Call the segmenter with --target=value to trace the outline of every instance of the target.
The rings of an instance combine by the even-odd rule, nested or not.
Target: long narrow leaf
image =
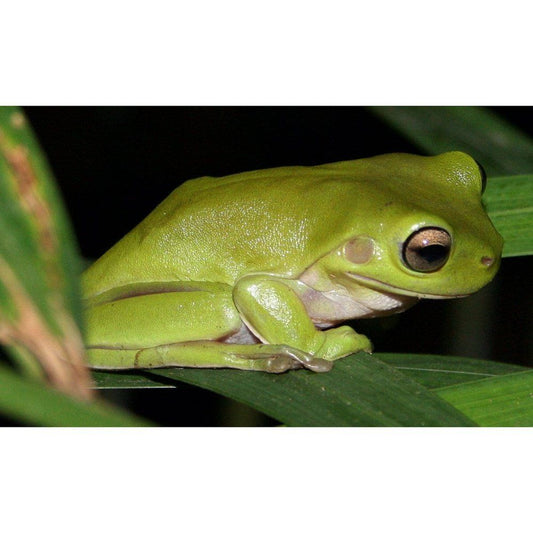
[[[481,426],[533,426],[533,370],[516,373],[443,388],[436,391],[440,397],[449,402]]]
[[[0,342],[8,346],[8,351],[23,370],[35,374],[38,367],[31,359],[37,362],[48,381],[59,389],[84,399],[91,395],[90,376],[84,364],[83,347],[78,327],[81,317],[78,281],[80,266],[71,230],[46,161],[24,116],[18,108],[0,107]]]
[[[224,369],[203,370],[197,369],[170,369],[152,370],[150,374],[161,377],[163,382],[179,380],[205,388],[250,405],[287,425],[298,426],[465,426],[472,425],[471,421],[447,403],[401,373],[372,356],[357,354],[336,362],[332,371],[324,374],[316,374],[305,371],[290,372],[279,375]]]
[[[484,196],[488,212],[495,226],[504,239],[503,257],[533,254],[533,174],[521,176],[512,176],[499,179],[489,179]]]
[[[526,371],[528,369],[522,366],[465,357],[421,354],[382,353],[374,355],[429,389],[434,389],[476,381],[497,376]]]
[[[373,357],[393,367],[429,389],[433,389],[511,373],[526,371],[526,367],[498,362],[464,357],[422,354],[388,353],[375,353]],[[112,371],[97,370],[93,372],[93,379],[98,389],[162,388],[176,388],[180,382],[176,380],[176,372],[169,370],[156,373],[150,370]],[[250,374],[231,370],[227,372],[243,374],[243,379]],[[193,370],[192,372],[204,372],[201,370]]]
[[[326,394],[318,384],[319,376],[292,375],[289,379],[283,376],[259,375],[231,370],[207,370],[167,369],[155,371],[112,372],[100,371],[94,372],[94,380],[99,388],[115,388],[176,387],[182,381],[197,385],[236,399],[291,425],[365,425],[364,416],[370,416],[373,409],[382,409],[381,403],[390,404],[375,395],[385,394],[378,384],[368,384],[364,369],[362,375],[368,387],[360,388],[361,366],[350,358],[338,362],[332,376],[334,388],[339,377],[342,383],[338,393],[352,399],[352,405],[348,406],[334,393]],[[502,418],[496,418],[490,408],[499,404],[491,401],[493,390],[486,385],[499,382],[487,379],[528,374],[527,369],[521,366],[470,358],[421,354],[380,353],[373,356],[427,388],[435,391],[444,399],[481,425],[517,425],[531,422],[522,405],[510,402],[505,407]],[[515,381],[504,381],[509,393],[516,394],[525,402],[528,393],[533,394],[531,381],[524,382],[522,377]],[[466,401],[475,401],[477,393],[481,403],[472,410],[464,405]],[[307,404],[313,411],[300,413],[298,408]],[[367,425],[378,425],[376,419],[372,424],[367,420]],[[283,405],[285,397],[290,397],[290,401]],[[478,388],[474,384],[487,381]],[[358,391],[354,396],[351,386]],[[340,403],[343,411],[337,412]],[[340,370],[344,375],[334,375]],[[515,384],[522,388],[515,391]],[[285,419],[285,409],[289,418]],[[380,422],[384,422],[383,418],[378,417]]]

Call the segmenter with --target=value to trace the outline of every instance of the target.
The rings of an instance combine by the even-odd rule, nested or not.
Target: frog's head
[[[482,168],[472,157],[460,152],[450,152],[437,156],[429,157],[394,154],[373,158],[388,169],[388,177],[380,180],[373,197],[375,219],[368,221],[358,229],[358,233],[324,258],[322,265],[326,274],[347,287],[352,282],[385,292],[425,298],[447,298],[465,296],[478,290],[492,280],[498,269],[504,240],[495,229],[485,211],[481,200],[486,178]]]

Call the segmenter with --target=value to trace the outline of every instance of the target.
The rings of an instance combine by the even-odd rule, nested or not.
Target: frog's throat
[[[356,280],[363,285],[380,291],[384,291],[392,293],[420,298],[437,299],[450,299],[461,298],[469,296],[469,293],[463,294],[446,295],[430,293],[421,293],[404,289],[398,287],[372,278],[349,272],[345,272],[347,276]]]

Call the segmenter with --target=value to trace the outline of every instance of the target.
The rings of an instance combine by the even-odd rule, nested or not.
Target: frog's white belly
[[[346,320],[361,318],[371,318],[400,312],[412,306],[417,302],[419,298],[379,291],[352,282],[349,289],[343,285],[332,283],[327,291],[318,291],[300,281],[298,293],[308,313],[315,325],[319,327],[327,327]]]

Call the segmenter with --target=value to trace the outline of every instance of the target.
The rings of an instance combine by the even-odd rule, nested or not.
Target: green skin
[[[117,369],[177,366],[184,367],[227,367],[275,372],[304,367],[316,371],[329,371],[334,360],[359,351],[371,352],[371,342],[348,326],[330,327],[345,320],[400,312],[423,298],[451,298],[469,295],[487,284],[497,272],[503,242],[481,205],[482,177],[478,164],[465,153],[452,152],[430,157],[402,154],[393,154],[311,167],[289,167],[247,172],[222,178],[202,177],[182,184],[146,218],[86,271],[82,283],[86,306],[88,358],[93,368]],[[449,254],[442,265],[430,272],[414,269],[402,252],[409,235],[427,228],[440,228],[450,235]]]

